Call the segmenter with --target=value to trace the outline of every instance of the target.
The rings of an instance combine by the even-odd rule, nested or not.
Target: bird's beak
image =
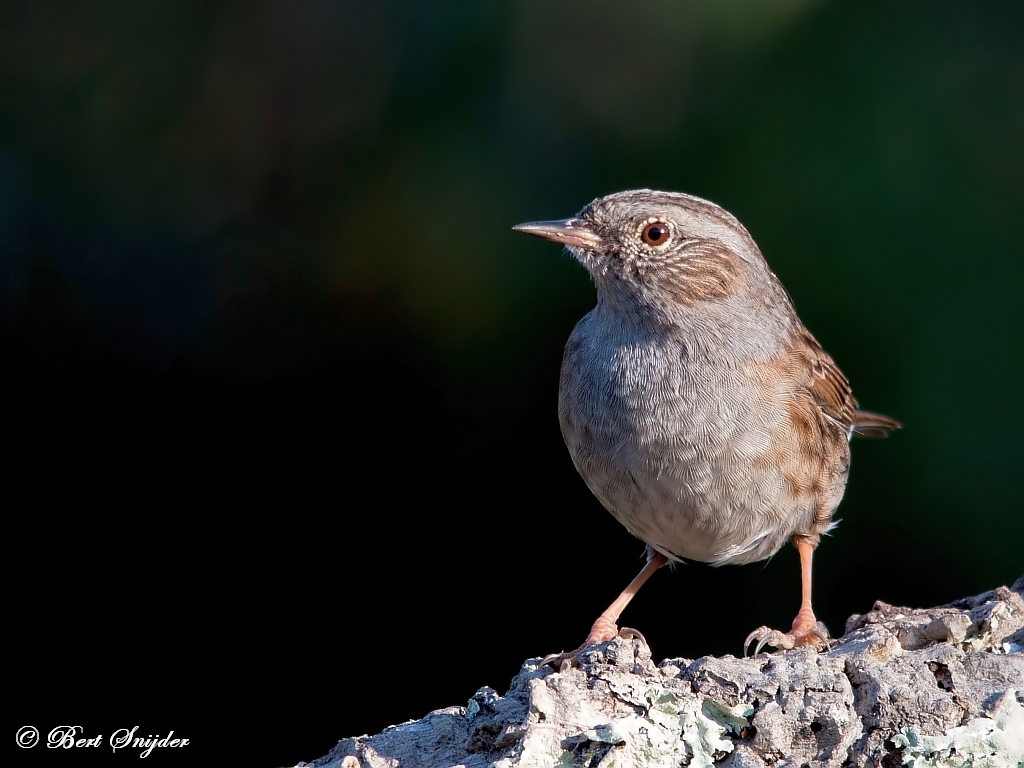
[[[569,246],[590,250],[594,250],[598,248],[601,242],[600,238],[588,222],[578,218],[571,218],[563,220],[532,222],[517,225],[511,228],[515,231],[540,237]]]

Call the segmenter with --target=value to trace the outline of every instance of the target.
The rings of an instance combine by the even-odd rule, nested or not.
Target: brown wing
[[[805,332],[800,336],[797,346],[798,355],[804,358],[807,374],[803,382],[822,412],[843,426],[844,430],[849,431],[854,424],[856,409],[856,404],[848,381],[819,343],[809,332]]]
[[[890,430],[901,428],[901,423],[884,415],[858,410],[849,382],[820,344],[808,331],[801,335],[799,346],[801,353],[805,356],[809,371],[806,386],[820,409],[828,416],[841,424],[848,433],[870,437],[886,437]]]

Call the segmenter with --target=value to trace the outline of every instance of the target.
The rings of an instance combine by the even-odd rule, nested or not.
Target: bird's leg
[[[572,652],[548,655],[541,662],[541,666],[549,663],[561,668],[567,663],[575,661],[578,655],[588,647],[598,643],[605,642],[617,636],[637,638],[646,644],[646,640],[641,633],[634,629],[617,627],[617,622],[622,612],[642,586],[654,572],[667,563],[667,557],[650,549],[648,559],[644,567],[612,604],[595,621],[586,640],[579,648]]]
[[[628,636],[624,633],[643,639],[642,635],[635,630],[624,628],[620,630],[617,626],[617,622],[622,612],[642,586],[650,577],[657,570],[667,562],[667,558],[659,552],[653,552],[642,570],[618,597],[598,618],[593,625],[587,638],[582,648],[598,643],[607,641],[619,635]]]
[[[806,645],[810,645],[817,649],[828,648],[829,636],[826,626],[817,620],[813,612],[811,598],[813,553],[816,545],[808,537],[794,536],[792,542],[800,555],[802,594],[801,606],[789,632],[785,633],[762,626],[750,634],[744,642],[745,654],[749,645],[756,640],[755,657],[766,644],[784,650]]]

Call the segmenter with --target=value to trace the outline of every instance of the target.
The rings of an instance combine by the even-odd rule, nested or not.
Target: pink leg
[[[757,641],[754,656],[758,654],[765,645],[783,649],[790,649],[804,645],[811,645],[817,648],[827,648],[829,639],[827,628],[817,620],[813,612],[811,599],[812,577],[812,562],[815,545],[803,537],[795,536],[791,541],[800,554],[802,595],[801,605],[790,631],[785,633],[763,626],[748,635],[744,643],[744,651],[753,641]]]
[[[612,604],[595,621],[583,645],[572,652],[551,655],[542,660],[541,665],[551,663],[560,667],[567,662],[575,661],[577,656],[588,647],[598,643],[605,642],[617,636],[636,637],[647,643],[638,631],[627,628],[618,629],[617,622],[622,612],[642,586],[654,572],[667,563],[668,559],[660,553],[653,551],[644,567]]]

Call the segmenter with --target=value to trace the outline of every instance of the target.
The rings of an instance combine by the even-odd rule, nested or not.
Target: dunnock
[[[645,581],[668,560],[692,559],[717,565],[750,563],[771,557],[788,539],[799,551],[802,577],[802,605],[788,633],[760,626],[743,643],[784,648],[827,645],[828,633],[812,612],[810,563],[820,536],[832,527],[832,516],[844,492],[849,467],[851,435],[883,436],[901,425],[889,417],[857,410],[847,379],[798,318],[789,297],[743,226],[719,205],[685,194],[637,189],[597,199],[571,219],[520,224],[513,229],[562,243],[589,272],[597,289],[597,306],[577,324],[567,343],[562,364],[558,410],[562,433],[575,465],[590,489],[619,522],[648,545],[647,565],[596,622],[579,650],[547,659],[568,661],[588,645],[637,632],[616,627],[619,615]]]

